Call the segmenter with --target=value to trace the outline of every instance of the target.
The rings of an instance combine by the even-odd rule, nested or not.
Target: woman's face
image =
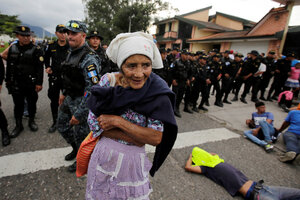
[[[147,57],[146,56],[137,54],[129,57],[126,60],[121,66],[125,81],[127,82],[128,86],[134,89],[141,89],[149,77],[152,71],[152,65],[151,60]]]

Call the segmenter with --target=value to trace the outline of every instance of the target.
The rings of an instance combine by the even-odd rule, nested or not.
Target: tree
[[[6,34],[10,36],[12,36],[14,31],[15,27],[21,24],[21,21],[19,20],[17,15],[13,15],[11,16],[3,14],[0,13],[0,35],[2,34]]]
[[[164,2],[161,0],[83,0],[85,7],[86,17],[85,21],[88,25],[90,31],[95,29],[99,31],[104,38],[104,43],[108,43],[118,34],[124,32],[128,32],[129,28],[129,24],[131,24],[131,32],[138,31],[146,31],[150,24],[153,16],[155,14],[159,11],[165,10],[169,8],[169,3]]]

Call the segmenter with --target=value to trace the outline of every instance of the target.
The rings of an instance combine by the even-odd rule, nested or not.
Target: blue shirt
[[[264,112],[266,113],[258,114],[257,112],[253,112],[255,113],[252,113],[252,118],[256,126],[257,129],[259,126],[259,121],[266,121],[268,119],[272,120],[271,125],[273,125],[274,117],[274,115],[273,114],[269,112]]]
[[[300,110],[294,110],[289,112],[287,117],[286,117],[285,121],[290,123],[290,125],[288,129],[288,132],[290,132],[294,133],[298,135],[300,135]]]

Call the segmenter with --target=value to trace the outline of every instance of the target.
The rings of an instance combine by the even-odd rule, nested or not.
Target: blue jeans
[[[283,135],[286,146],[286,148],[287,152],[292,151],[297,153],[298,155],[300,152],[300,136],[294,133],[286,131]]]
[[[255,198],[255,199],[264,200],[286,200],[300,200],[300,189],[283,187],[271,186],[267,186],[263,185],[263,187],[260,191],[259,189],[259,193]]]
[[[244,131],[244,135],[252,141],[257,144],[261,146],[264,146],[268,144],[267,142],[273,141],[271,139],[272,134],[273,136],[275,132],[275,131],[274,127],[272,125],[265,121],[259,121],[259,125],[260,125],[265,138],[265,142],[264,140],[261,140],[252,134],[252,130],[250,130]]]
[[[260,125],[263,132],[265,139],[263,139],[267,142],[272,142],[271,137],[272,136],[274,135],[275,131],[274,127],[266,121],[259,121],[259,125]]]

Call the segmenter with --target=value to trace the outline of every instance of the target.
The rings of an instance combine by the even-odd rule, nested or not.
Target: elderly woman
[[[148,176],[149,170],[152,177],[162,164],[171,150],[176,139],[177,133],[177,127],[174,115],[174,110],[175,96],[164,81],[158,76],[152,73],[152,68],[157,69],[163,67],[161,58],[158,50],[153,41],[152,36],[141,32],[131,33],[120,34],[112,41],[107,50],[107,54],[110,59],[118,65],[120,72],[116,73],[105,74],[101,79],[98,86],[93,87],[87,102],[90,111],[88,121],[94,137],[101,136],[92,154],[88,169],[88,173],[86,193],[86,199],[149,199],[149,195],[152,191]],[[145,152],[145,144],[156,146],[153,164],[148,160]]]

